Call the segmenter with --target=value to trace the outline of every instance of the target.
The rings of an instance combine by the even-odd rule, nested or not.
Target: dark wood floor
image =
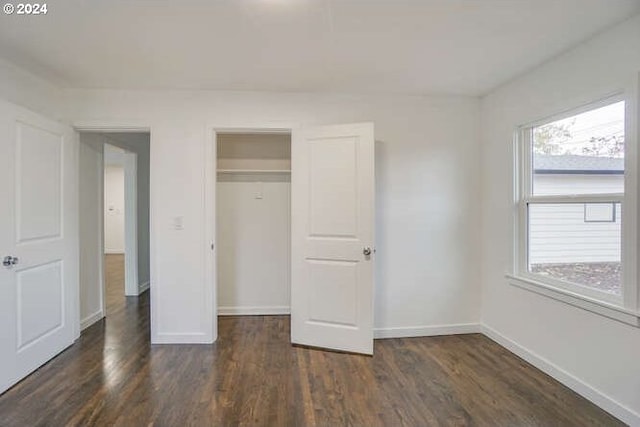
[[[285,316],[224,317],[219,320],[219,342],[214,345],[149,345],[149,293],[137,298],[124,298],[120,261],[109,259],[108,319],[85,330],[77,343],[0,397],[0,426],[64,426],[68,425],[131,426],[222,426],[226,425],[305,426],[439,426],[588,426],[623,425],[614,418],[483,336],[469,335],[423,338],[378,340],[375,344],[375,357],[368,357],[292,347],[289,343],[289,319]]]
[[[128,301],[125,296],[124,254],[107,254],[104,259],[105,291],[107,316],[115,315],[117,316],[121,313],[123,305]],[[137,305],[137,299],[131,299]]]

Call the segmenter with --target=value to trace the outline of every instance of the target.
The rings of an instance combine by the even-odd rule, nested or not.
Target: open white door
[[[374,228],[374,135],[372,123],[329,126],[294,131],[292,139],[292,261],[291,294],[291,335],[292,343],[337,350],[367,354],[373,354]]]
[[[0,181],[2,185],[0,208],[0,348],[0,393],[5,390],[70,345],[79,332],[78,299],[77,169],[77,137],[72,129],[8,103],[0,102]]]

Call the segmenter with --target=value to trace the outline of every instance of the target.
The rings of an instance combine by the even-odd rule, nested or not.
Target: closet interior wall
[[[219,315],[269,315],[290,313],[290,223],[291,213],[290,200],[291,138],[289,134],[217,134],[217,170],[216,203],[218,311]]]

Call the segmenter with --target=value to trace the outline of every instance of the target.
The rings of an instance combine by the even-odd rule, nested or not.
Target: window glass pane
[[[562,204],[529,204],[529,212],[528,239],[529,271],[536,274],[581,285],[617,295],[621,295],[621,221],[622,213],[621,204],[617,203],[607,204],[615,212],[613,221],[598,221],[594,222],[585,220],[585,203],[564,203]]]
[[[533,195],[562,195],[620,193],[624,193],[624,132],[625,102],[618,102],[606,106],[533,128],[532,133],[532,143]]]

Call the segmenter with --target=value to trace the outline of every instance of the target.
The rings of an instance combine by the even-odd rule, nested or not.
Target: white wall
[[[105,164],[104,171],[104,213],[105,217],[104,224],[104,250],[106,254],[124,254],[125,250],[125,216],[124,175],[124,167]]]
[[[69,90],[66,101],[72,106],[67,116],[76,124],[95,125],[149,126],[151,130],[152,338],[154,342],[210,341],[215,334],[212,316],[211,284],[206,282],[205,258],[210,256],[204,209],[205,146],[211,142],[210,127],[293,127],[304,125],[374,121],[376,126],[377,232],[375,326],[394,334],[428,334],[443,330],[438,326],[476,324],[479,319],[478,251],[479,219],[479,122],[478,99],[463,97],[422,97],[172,91],[168,92],[88,90]],[[178,216],[184,217],[184,229],[175,231],[172,219]]]
[[[594,101],[621,90],[627,90],[629,104],[633,109],[638,97],[637,79],[640,68],[640,15],[601,35],[495,91],[482,100],[482,131],[483,161],[482,279],[483,283],[482,319],[488,333],[532,360],[602,406],[631,424],[640,425],[640,329],[510,285],[504,277],[513,264],[513,138],[515,127]],[[637,161],[635,129],[627,135],[627,153],[631,161]],[[626,266],[634,270],[637,260]],[[629,177],[637,181],[637,176],[628,171]]]
[[[288,314],[290,310],[290,300],[289,296],[290,284],[289,276],[290,270],[290,218],[291,214],[290,197],[291,186],[289,176],[257,175],[252,174],[237,176],[221,175],[217,184],[217,249],[218,305],[220,314]]]
[[[217,169],[221,171],[233,170],[234,173],[221,172],[217,174],[216,198],[217,290],[218,314],[290,314],[290,243],[291,213],[290,194],[291,190],[290,173],[238,173],[239,170],[290,170],[291,156],[291,136],[287,134],[217,134]]]
[[[55,85],[0,58],[0,98],[32,110],[53,119],[60,119],[65,109],[63,106],[64,100],[63,91]]]
[[[111,144],[136,154],[136,184],[137,204],[136,208],[137,218],[136,230],[138,251],[138,282],[141,291],[148,288],[150,280],[150,219],[149,215],[150,207],[150,147],[149,149],[150,136],[148,132],[109,132],[103,134],[110,145]]]
[[[97,135],[87,134],[81,134],[79,149],[79,205],[81,214],[79,216],[79,246],[80,260],[79,265],[80,313],[81,329],[87,327],[104,316],[102,280],[103,272],[102,268],[103,222],[103,199],[102,195],[103,179],[103,154],[102,141]]]

